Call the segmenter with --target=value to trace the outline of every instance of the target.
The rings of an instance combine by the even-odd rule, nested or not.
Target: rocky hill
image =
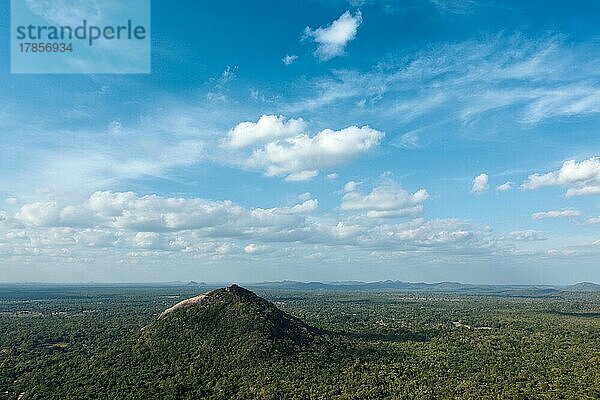
[[[187,299],[162,312],[157,320],[143,329],[142,342],[146,345],[154,348],[166,345],[166,350],[180,347],[191,348],[184,352],[199,352],[203,348],[220,351],[230,348],[235,348],[237,354],[283,352],[287,352],[310,343],[318,331],[300,320],[278,309],[274,304],[239,286],[233,285]]]

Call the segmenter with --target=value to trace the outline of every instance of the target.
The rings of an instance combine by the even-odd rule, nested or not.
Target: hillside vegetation
[[[590,294],[568,293],[553,297],[496,297],[392,292],[264,291],[270,301],[236,285],[214,290],[159,317],[160,313],[196,293],[190,287],[170,288],[87,289],[75,288],[51,291],[0,292],[0,398],[13,399],[337,399],[426,399],[435,398],[506,399],[558,398],[591,399],[600,398],[600,297]]]

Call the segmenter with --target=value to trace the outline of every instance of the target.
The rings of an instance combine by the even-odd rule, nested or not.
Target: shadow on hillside
[[[587,318],[596,318],[600,317],[600,312],[571,312],[563,311],[554,310],[547,312],[550,314],[564,316],[582,317]]]

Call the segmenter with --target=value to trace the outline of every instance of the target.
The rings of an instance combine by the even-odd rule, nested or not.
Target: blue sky
[[[0,42],[0,131],[0,281],[159,281],[360,280],[457,281],[479,283],[567,283],[599,280],[600,232],[600,68],[600,6],[596,2],[390,1],[197,2],[152,2],[152,73],[147,75],[89,74],[49,75],[10,74],[8,39]],[[0,4],[0,33],[9,38],[8,3]],[[66,0],[53,3],[73,10],[77,3]]]

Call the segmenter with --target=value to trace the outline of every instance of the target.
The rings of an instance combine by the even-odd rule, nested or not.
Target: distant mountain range
[[[484,294],[534,295],[534,296],[555,294],[563,292],[600,292],[600,284],[589,282],[583,282],[571,285],[502,285],[468,284],[456,282],[440,282],[436,283],[410,282],[389,280],[372,282],[352,281],[328,282],[307,282],[283,280],[285,281],[272,281],[245,283],[245,287],[256,289],[322,290],[356,291],[367,290],[391,290],[425,292],[446,292]],[[20,286],[27,287],[62,287],[66,286],[75,287],[84,286],[107,287],[166,287],[177,286],[198,287],[209,289],[223,286],[229,283],[212,283],[191,281],[187,282],[174,281],[172,282],[130,283],[103,283],[97,282],[58,284],[30,282],[18,283],[0,283],[0,287]]]
[[[600,292],[600,285],[595,283],[589,282],[583,282],[568,286],[566,290],[572,292]]]
[[[306,282],[288,281],[256,283],[245,285],[252,288],[272,288],[306,290],[399,290],[406,291],[439,292],[487,293],[492,294],[533,295],[555,294],[562,292],[600,292],[600,285],[594,283],[586,282],[576,284],[568,286],[546,285],[489,285],[467,284],[456,282],[425,283],[421,282],[415,283],[400,281],[385,280],[387,281],[369,282],[360,282],[356,281],[323,283],[321,282]]]

